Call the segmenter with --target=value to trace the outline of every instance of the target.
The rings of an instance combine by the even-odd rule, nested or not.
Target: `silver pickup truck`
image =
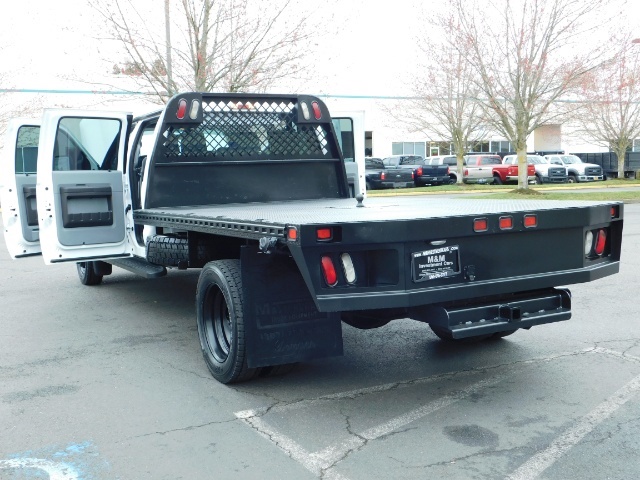
[[[473,183],[488,184],[493,183],[494,179],[493,170],[494,166],[502,164],[500,156],[493,154],[469,154],[464,157],[465,161],[465,165],[463,175],[463,183]]]

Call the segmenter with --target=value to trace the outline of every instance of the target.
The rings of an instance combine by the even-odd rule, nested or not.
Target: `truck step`
[[[117,260],[110,260],[109,263],[116,266],[146,278],[157,278],[166,275],[167,271],[164,266],[156,265],[139,258],[131,257]]]

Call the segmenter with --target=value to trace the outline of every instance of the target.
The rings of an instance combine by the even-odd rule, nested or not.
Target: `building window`
[[[640,139],[634,139],[633,142],[632,152],[640,152]]]
[[[426,149],[425,142],[392,142],[392,155],[401,155],[405,154],[410,155],[419,155],[424,157],[426,153]]]
[[[506,141],[491,141],[490,144],[490,151],[493,152],[510,152],[514,151],[511,146],[510,142]]]
[[[470,151],[473,152],[483,152],[481,153],[489,152],[491,151],[489,142],[471,142],[470,145],[471,147]]]

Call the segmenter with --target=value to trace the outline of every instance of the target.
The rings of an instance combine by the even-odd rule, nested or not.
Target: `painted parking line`
[[[443,374],[404,382],[392,383],[344,392],[288,403],[277,404],[273,406],[235,412],[235,416],[300,464],[306,469],[318,477],[337,480],[347,480],[345,477],[334,471],[334,467],[350,455],[365,447],[367,443],[390,434],[411,423],[444,408],[448,407],[506,379],[512,377],[515,369],[519,370],[528,365],[551,362],[559,358],[581,354],[603,354],[630,361],[640,363],[640,359],[614,351],[600,348],[588,348],[575,352],[570,352],[526,360],[507,367],[508,371],[496,374],[432,401],[397,417],[358,433],[352,433],[349,439],[326,447],[320,451],[310,452],[293,439],[269,425],[262,417],[268,413],[285,412],[291,410],[310,407],[320,404],[345,399],[351,399],[371,394],[384,392],[452,378],[482,374],[496,370],[499,366],[454,373]],[[573,426],[551,443],[548,448],[532,457],[509,476],[510,480],[533,479],[549,467],[598,425],[608,418],[640,390],[640,375],[629,382],[591,412],[577,421]]]
[[[53,462],[45,459],[31,458],[18,458],[14,459],[0,460],[0,470],[11,470],[34,469],[40,470],[48,474],[50,480],[78,480],[78,475],[74,468],[68,464],[60,462]]]
[[[16,475],[20,475],[19,478],[47,478],[51,480],[82,480],[88,478],[112,478],[107,474],[108,464],[100,459],[95,446],[91,441],[66,444],[62,449],[59,445],[52,445],[32,450],[10,453],[6,459],[0,459],[0,478],[12,478]]]
[[[640,391],[640,375],[638,375],[586,415],[579,420],[551,443],[546,449],[537,453],[510,475],[506,480],[525,480],[534,479],[553,464],[601,423],[608,418]],[[595,348],[594,352],[612,356],[623,359],[640,363],[640,358],[601,348]]]

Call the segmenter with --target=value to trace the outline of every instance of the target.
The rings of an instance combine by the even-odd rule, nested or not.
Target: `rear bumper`
[[[440,184],[449,183],[451,179],[449,175],[445,175],[441,176],[421,176],[415,179],[415,183],[418,185],[436,184]]]
[[[501,295],[516,292],[522,292],[547,289],[555,286],[589,282],[617,273],[619,269],[619,260],[609,263],[599,264],[592,267],[566,271],[562,271],[518,277],[507,277],[496,280],[480,281],[468,281],[463,284],[458,283],[450,286],[441,286],[421,289],[372,291],[359,293],[352,293],[341,291],[334,294],[319,293],[316,298],[319,310],[323,312],[365,310],[391,308],[407,308],[418,307],[475,298],[480,298],[490,295]]]
[[[571,319],[571,296],[568,289],[551,289],[543,291],[530,292],[505,299],[460,306],[437,305],[414,309],[409,312],[410,317],[425,322],[449,332],[454,339],[476,336],[514,330],[520,328],[528,328],[537,325]]]
[[[379,183],[379,187],[377,187],[382,189],[405,188],[409,188],[414,186],[414,182],[412,181],[395,181],[393,182],[389,181],[383,181]]]

